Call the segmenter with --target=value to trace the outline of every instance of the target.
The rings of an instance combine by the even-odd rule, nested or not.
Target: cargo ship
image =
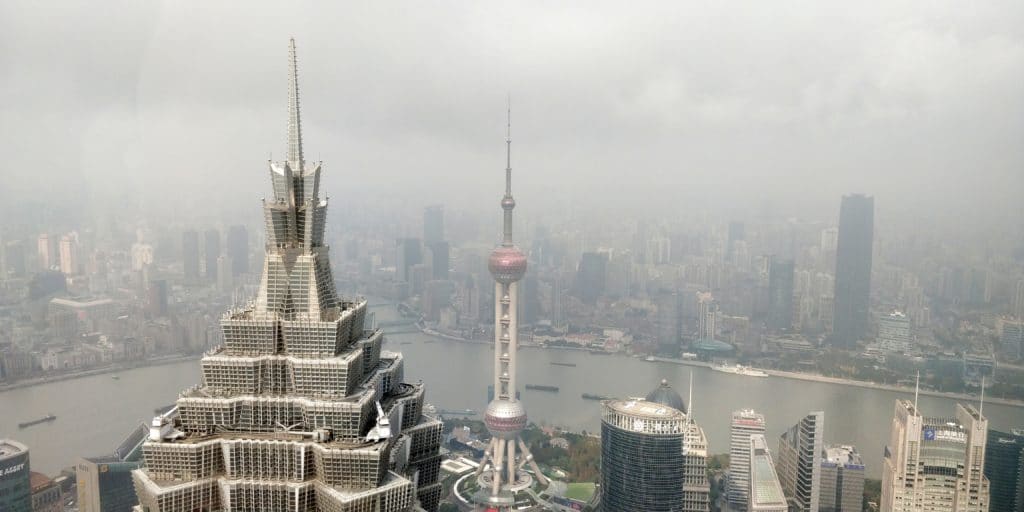
[[[553,392],[557,393],[559,391],[559,387],[555,386],[545,385],[530,384],[526,384],[525,387],[528,390],[535,390],[542,391]]]
[[[759,377],[767,377],[768,375],[766,372],[750,367],[743,366],[738,364],[733,366],[723,364],[721,365],[717,365],[712,367],[713,370],[725,373],[729,373],[746,376]]]
[[[48,414],[47,416],[30,421],[24,422],[18,424],[19,429],[22,429],[46,422],[54,421],[56,418],[56,416],[52,414]]]
[[[575,367],[578,365],[575,363],[555,362],[550,362],[550,364],[556,366],[571,367]]]
[[[473,416],[479,413],[475,410],[471,409],[457,410],[442,409],[438,412],[443,415],[456,416]]]
[[[615,397],[604,395],[588,393],[584,393],[580,396],[586,400],[611,400]]]

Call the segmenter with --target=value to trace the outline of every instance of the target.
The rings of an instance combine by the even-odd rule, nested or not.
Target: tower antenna
[[[918,408],[919,389],[920,371],[917,371],[915,382],[914,406],[914,411],[915,415],[920,415]]]
[[[300,111],[299,91],[297,73],[297,58],[294,38],[291,38],[289,44],[288,111],[288,125],[287,158],[290,165],[296,166],[298,171],[302,173],[303,163],[303,156]]]
[[[981,382],[981,389],[979,409],[979,417],[983,416],[984,399],[985,393],[985,386],[986,380],[983,374]]]

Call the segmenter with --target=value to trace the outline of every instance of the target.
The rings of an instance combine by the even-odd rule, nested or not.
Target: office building
[[[957,404],[954,417],[924,417],[918,409],[916,403],[897,399],[889,443],[885,448],[882,472],[882,497],[881,510],[896,512],[913,512],[925,510],[931,512],[985,512],[989,510],[989,481],[984,473],[987,420],[974,406]]]
[[[7,512],[31,512],[32,510],[29,450],[24,444],[8,439],[0,439],[0,511]]]
[[[835,282],[833,312],[833,343],[839,347],[851,348],[866,336],[869,330],[870,290],[872,262],[873,238],[874,198],[864,195],[856,194],[844,196],[841,203],[836,257]]]
[[[432,275],[433,280],[447,280],[449,277],[450,263],[450,250],[449,243],[445,241],[432,242],[426,247],[430,255]]]
[[[45,270],[51,270],[59,267],[59,239],[54,235],[43,233],[38,236],[37,241],[37,255],[40,269]]]
[[[154,317],[160,317],[168,315],[168,284],[166,280],[151,280],[148,285],[146,292],[147,301],[146,302],[147,313]]]
[[[1003,356],[1009,359],[1014,360],[1020,359],[1024,353],[1024,320],[1018,320],[1000,319],[1000,346]]]
[[[359,511],[390,512],[436,511],[442,490],[438,481],[442,422],[423,414],[425,385],[404,383],[404,359],[401,353],[382,350],[383,332],[366,324],[367,300],[342,298],[336,291],[324,238],[327,202],[318,196],[322,164],[303,158],[294,39],[289,48],[289,113],[287,160],[269,163],[273,195],[263,203],[267,242],[261,283],[255,300],[222,315],[223,345],[203,355],[201,383],[180,393],[174,408],[154,418],[143,450],[145,465],[132,473],[142,512],[169,512],[229,510],[354,512]]]
[[[656,324],[657,332],[657,340],[660,352],[668,354],[678,354],[681,345],[683,330],[683,307],[682,296],[678,293],[662,290],[655,296],[655,304],[657,308]]]
[[[786,497],[781,486],[774,462],[763,434],[754,434],[749,437],[748,444],[748,450],[749,472],[747,480],[750,484],[747,490],[748,500],[746,511],[751,512],[787,512],[788,508]]]
[[[218,274],[217,269],[218,258],[221,256],[220,237],[220,233],[215,229],[210,229],[204,232],[204,257],[205,275],[208,280],[216,282]]]
[[[703,431],[687,412],[686,404],[665,380],[644,399],[614,400],[602,403],[602,451],[601,502],[604,511],[618,510],[707,512],[710,508],[710,487],[707,476],[707,442]]]
[[[396,241],[396,280],[402,282],[412,282],[412,267],[416,265],[421,264],[423,259],[420,239],[416,238],[401,238]]]
[[[1024,512],[1024,432],[1016,430],[1009,433],[993,430],[988,430],[985,452],[985,462],[984,473],[990,483],[990,499],[989,510],[994,511],[1017,512]]]
[[[605,290],[608,259],[606,254],[597,252],[586,252],[581,255],[581,259],[577,271],[574,286],[574,293],[582,302],[593,305]]]
[[[61,237],[59,246],[60,260],[60,269],[63,274],[70,276],[79,274],[78,245],[77,234],[67,234]]]
[[[888,352],[907,353],[914,349],[914,345],[910,319],[903,313],[899,311],[894,311],[884,315],[879,318],[879,329],[877,343],[880,349]]]
[[[821,468],[819,459],[824,448],[824,411],[810,412],[780,437],[779,449],[776,455],[777,473],[784,492],[790,505],[790,512],[815,512],[819,511],[821,480]]]
[[[794,264],[792,260],[777,260],[773,258],[770,264],[769,273],[769,298],[767,323],[769,328],[775,330],[790,330],[793,324],[794,312]]]
[[[198,281],[200,274],[200,261],[199,240],[198,231],[190,230],[182,233],[182,248],[183,276],[186,282],[193,282]]]
[[[863,507],[863,498],[865,467],[859,454],[853,446],[843,446],[826,446],[821,455],[821,480],[819,508],[819,512],[861,512]]]
[[[715,340],[717,333],[718,305],[710,292],[697,292],[697,299],[698,312],[697,317],[697,340]]]
[[[143,446],[149,435],[149,426],[142,424],[131,431],[127,437],[117,446],[112,454],[102,456],[81,458],[76,465],[77,499],[80,512],[130,512],[134,506],[138,504],[138,499],[133,485],[132,472],[141,466],[143,454]]]
[[[746,409],[733,412],[731,423],[730,448],[730,465],[728,477],[728,502],[734,507],[743,507],[748,504],[750,479],[750,440],[751,436],[765,433],[766,425],[764,416],[751,409]]]
[[[424,208],[423,224],[423,240],[425,244],[429,246],[436,243],[445,241],[443,206],[439,205],[432,205]]]
[[[229,227],[226,238],[226,254],[231,258],[232,264],[232,275],[236,277],[243,274],[248,274],[250,270],[249,259],[249,242],[247,229],[241,225],[233,225]]]
[[[519,399],[517,383],[517,363],[519,308],[519,284],[527,270],[527,256],[513,243],[513,210],[516,204],[512,192],[510,120],[506,139],[507,163],[505,171],[505,192],[500,204],[503,211],[503,238],[501,244],[493,250],[488,261],[488,268],[494,279],[494,321],[493,398],[487,406],[484,416],[484,423],[492,438],[475,473],[480,491],[472,498],[480,505],[501,512],[512,512],[517,502],[516,494],[533,486],[535,481],[545,488],[550,482],[540,470],[521,435],[528,422],[526,409]],[[524,470],[528,465],[533,474]]]

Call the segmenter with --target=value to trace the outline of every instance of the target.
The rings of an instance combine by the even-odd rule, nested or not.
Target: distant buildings
[[[697,292],[697,299],[698,312],[697,317],[697,340],[715,340],[717,333],[718,305],[711,293],[712,292]]]
[[[768,449],[767,442],[763,434],[754,434],[749,437],[748,444],[748,456],[749,470],[747,480],[749,484],[747,491],[748,500],[746,511],[751,512],[788,512],[787,501],[778,477],[772,457]]]
[[[217,287],[220,292],[226,294],[231,293],[234,289],[234,281],[233,260],[227,254],[217,257],[215,277],[216,276]]]
[[[33,471],[30,474],[31,498],[33,512],[64,512],[63,494],[60,487],[55,480],[41,473]]]
[[[687,415],[686,406],[682,399],[664,380],[661,385],[641,400],[613,400],[602,404],[602,450],[601,501],[603,510],[614,511],[674,512],[681,511],[705,512],[709,510],[710,489],[706,474],[707,442],[702,429]]]
[[[792,328],[794,316],[794,262],[790,260],[777,261],[773,259],[770,264],[769,281],[768,328],[775,330],[787,330]]]
[[[191,282],[195,282],[199,280],[200,274],[200,261],[199,240],[198,231],[190,230],[182,233],[182,252],[183,270],[184,280]]]
[[[903,313],[898,311],[894,311],[888,314],[882,315],[879,319],[879,329],[877,341],[878,347],[884,351],[898,353],[910,353],[914,348],[910,319]]]
[[[32,492],[30,476],[29,450],[24,444],[8,439],[0,439],[0,511],[7,512],[32,512]]]
[[[210,229],[204,232],[204,251],[205,275],[208,280],[216,282],[218,274],[217,271],[218,259],[221,255],[220,238],[220,234],[218,230],[214,229]]]
[[[954,417],[932,418],[923,416],[913,402],[897,399],[889,444],[885,450],[883,464],[881,510],[896,512],[912,512],[924,510],[931,512],[989,512],[989,479],[984,475],[987,420],[973,406],[957,404]]]
[[[867,335],[869,328],[870,291],[873,243],[874,198],[859,194],[843,196],[841,205],[836,256],[835,287],[833,308],[833,341],[838,347],[850,348]]]
[[[737,410],[732,414],[730,448],[730,464],[728,480],[728,493],[727,498],[732,507],[743,507],[748,504],[749,496],[751,462],[750,458],[751,446],[751,436],[765,433],[766,425],[764,416],[751,409]]]
[[[249,261],[249,247],[248,234],[245,226],[239,225],[233,225],[228,228],[226,240],[226,254],[231,258],[232,266],[232,275],[236,277],[240,275],[249,273],[250,268]]]
[[[1013,360],[1020,359],[1024,348],[1024,320],[1017,320],[1001,319],[999,327],[1000,341],[1000,346],[1002,354],[1007,358]]]
[[[432,205],[424,208],[423,223],[423,240],[425,244],[429,246],[436,243],[445,241],[443,205]]]
[[[574,293],[582,302],[593,305],[604,292],[608,258],[606,254],[597,252],[587,252],[582,254],[576,275],[574,286]]]
[[[1004,512],[1024,512],[1024,434],[1018,431],[1007,433],[989,429],[985,449],[985,463],[984,472],[990,483],[990,503],[989,510]]]
[[[819,459],[824,448],[824,411],[818,411],[809,413],[780,437],[779,449],[776,455],[779,480],[790,504],[790,512],[815,512],[819,511],[821,480],[821,467]]]
[[[865,467],[859,453],[851,446],[831,446],[824,449],[821,455],[821,478],[819,512],[861,512],[863,507],[863,496]]]
[[[60,255],[60,269],[63,274],[70,276],[77,275],[79,271],[78,246],[77,234],[67,234],[61,237],[59,249]]]
[[[421,264],[423,259],[420,239],[416,238],[401,238],[396,241],[396,280],[402,282],[407,282],[411,283],[413,279],[412,267],[416,265]]]

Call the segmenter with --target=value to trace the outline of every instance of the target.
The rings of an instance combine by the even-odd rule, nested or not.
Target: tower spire
[[[290,166],[295,170],[301,172],[304,164],[302,145],[299,92],[297,73],[297,61],[295,41],[292,37],[289,42],[288,115],[288,127],[287,158]]]
[[[510,96],[509,94],[507,106],[507,123],[506,146],[507,157],[506,166],[506,187],[505,194],[502,200],[502,207],[504,211],[504,221],[503,240],[502,245],[506,247],[513,247],[512,230],[512,211],[516,205],[512,195],[511,186],[511,133]]]
[[[919,370],[916,375],[915,383],[914,406],[914,415],[920,415],[918,408],[919,386],[920,374]]]
[[[979,417],[983,416],[984,401],[985,391],[985,382],[986,380],[984,374],[981,379],[981,390],[979,408]]]

